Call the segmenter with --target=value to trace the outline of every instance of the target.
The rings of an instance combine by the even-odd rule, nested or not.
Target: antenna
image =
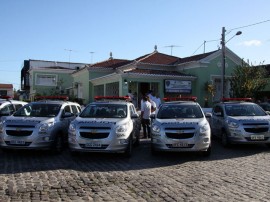
[[[181,47],[183,46],[173,45],[168,45],[170,46],[165,46],[163,47],[170,48],[171,48],[171,54],[172,56],[172,51],[174,47]]]
[[[77,52],[77,51],[69,49],[64,49],[65,51],[69,51],[69,64],[70,62],[70,56],[71,52]]]
[[[93,54],[96,53],[92,51],[88,53],[92,54],[91,55],[91,63],[92,65],[93,58]]]

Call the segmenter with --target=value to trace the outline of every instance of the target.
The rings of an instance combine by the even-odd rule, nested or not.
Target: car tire
[[[129,139],[128,145],[124,153],[124,156],[127,157],[131,157],[133,149],[133,144],[131,136]]]
[[[212,149],[211,144],[206,151],[202,151],[202,155],[205,157],[209,157],[211,155],[211,151]]]
[[[63,137],[61,135],[57,135],[54,140],[53,151],[53,153],[58,154],[60,154],[63,150],[64,143],[63,141]]]
[[[270,143],[266,143],[266,145],[269,149],[270,147]]]
[[[136,147],[140,145],[140,138],[138,134],[136,137],[136,139],[134,145],[135,147],[136,145]]]
[[[161,152],[157,151],[151,144],[151,154],[154,156],[159,154]]]
[[[231,145],[226,132],[223,130],[221,136],[221,142],[224,148],[225,147],[230,147],[230,145]]]

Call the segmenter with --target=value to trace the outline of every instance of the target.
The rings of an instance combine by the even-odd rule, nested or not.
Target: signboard
[[[191,94],[192,90],[191,81],[174,80],[164,80],[164,87],[165,93],[182,93]]]

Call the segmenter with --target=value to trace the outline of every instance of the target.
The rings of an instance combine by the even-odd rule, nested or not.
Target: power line
[[[269,22],[270,20],[266,20],[264,21],[263,21],[255,23],[252,24],[239,27],[228,30],[228,34],[232,31],[238,29],[244,28],[248,27],[253,26],[264,23]]]
[[[230,32],[234,30],[248,27],[253,26],[264,23],[269,22],[270,22],[270,20],[267,20],[263,21],[255,23],[248,25],[243,26],[234,28],[227,30],[226,29],[227,33],[226,35],[230,33]],[[201,47],[202,45],[206,46],[205,45],[206,42],[219,41],[219,39],[215,40],[213,40],[205,41],[196,49],[192,55],[194,55]],[[205,51],[205,46],[204,48],[204,53]]]

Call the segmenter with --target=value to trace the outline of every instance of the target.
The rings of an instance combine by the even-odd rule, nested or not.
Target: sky
[[[16,90],[20,89],[20,72],[24,61],[29,59],[67,62],[92,63],[100,62],[108,59],[111,51],[114,58],[132,60],[154,51],[154,46],[157,45],[157,50],[162,53],[176,56],[181,58],[216,50],[221,47],[220,43],[223,26],[226,30],[225,35],[226,46],[241,58],[254,65],[265,64],[270,64],[270,16],[269,12],[270,0],[228,0],[224,1],[210,0],[0,0],[0,83],[12,84]],[[242,35],[235,35],[238,31],[242,31]]]

